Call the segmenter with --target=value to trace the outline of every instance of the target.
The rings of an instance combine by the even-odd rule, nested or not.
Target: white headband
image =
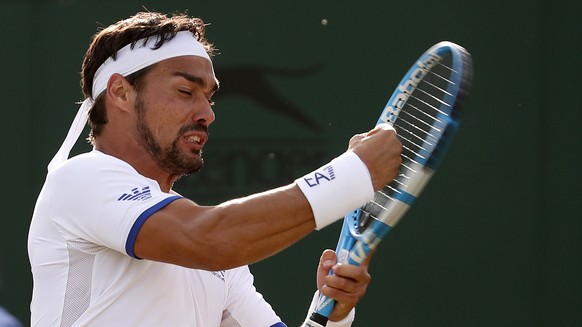
[[[98,97],[102,92],[106,90],[108,81],[113,74],[117,73],[125,77],[146,67],[166,59],[181,56],[191,55],[205,58],[210,61],[210,57],[204,48],[196,39],[192,33],[188,31],[181,31],[176,34],[174,38],[165,41],[161,47],[155,50],[153,48],[160,37],[150,37],[145,44],[143,39],[137,41],[133,49],[128,45],[124,47],[117,52],[115,60],[111,57],[106,60],[98,69],[95,74],[92,87],[92,96],[85,99],[81,105],[76,115],[65,139],[62,145],[49,164],[47,169],[50,171],[60,164],[68,159],[70,151],[78,139],[88,120],[88,114],[94,103],[94,99]]]

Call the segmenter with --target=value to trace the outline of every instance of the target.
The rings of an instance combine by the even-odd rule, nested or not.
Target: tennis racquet
[[[457,44],[444,41],[431,47],[415,62],[403,78],[387,103],[376,124],[389,123],[396,129],[397,136],[403,147],[401,156],[402,160],[399,173],[389,184],[375,193],[373,200],[345,216],[336,251],[339,262],[359,265],[380,242],[385,235],[394,227],[407,211],[426,185],[439,165],[457,130],[462,101],[467,94],[472,78],[472,62],[470,54]],[[321,295],[316,308],[303,327],[321,327],[325,326],[335,304],[334,300]]]

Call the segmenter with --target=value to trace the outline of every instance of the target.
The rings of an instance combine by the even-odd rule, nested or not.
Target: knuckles
[[[378,125],[373,129],[366,133],[354,135],[350,140],[349,147],[360,156],[366,165],[372,177],[372,181],[375,191],[383,187],[391,180],[397,176],[402,162],[401,155],[403,147],[397,137],[396,132],[390,124],[384,123]]]

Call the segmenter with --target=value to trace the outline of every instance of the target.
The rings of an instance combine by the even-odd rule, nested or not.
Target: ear
[[[109,102],[120,109],[124,111],[131,111],[134,106],[134,95],[135,91],[132,85],[121,75],[116,73],[111,76],[108,81],[107,88],[107,98]]]

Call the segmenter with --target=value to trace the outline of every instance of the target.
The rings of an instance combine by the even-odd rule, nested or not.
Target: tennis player
[[[323,228],[372,198],[374,192],[395,176],[400,162],[400,146],[391,127],[381,126],[352,138],[347,151],[326,165],[283,187],[213,206],[201,206],[171,190],[176,179],[203,168],[202,150],[208,138],[208,128],[213,122],[212,96],[219,88],[210,57],[214,46],[205,39],[203,21],[181,14],[171,16],[151,12],[137,14],[101,30],[93,38],[82,64],[82,86],[85,98],[63,144],[49,165],[47,177],[36,204],[30,229],[28,244],[34,282],[31,310],[32,326],[173,326],[249,326],[286,326],[255,288],[247,265],[272,255],[297,241],[315,229]],[[335,265],[335,253],[326,250],[322,255],[317,275],[318,290],[338,301],[328,326],[350,326],[354,318],[354,308],[371,280],[366,266]],[[90,139],[94,150],[68,159],[69,153],[87,121],[91,127]],[[333,266],[335,276],[325,276]]]

